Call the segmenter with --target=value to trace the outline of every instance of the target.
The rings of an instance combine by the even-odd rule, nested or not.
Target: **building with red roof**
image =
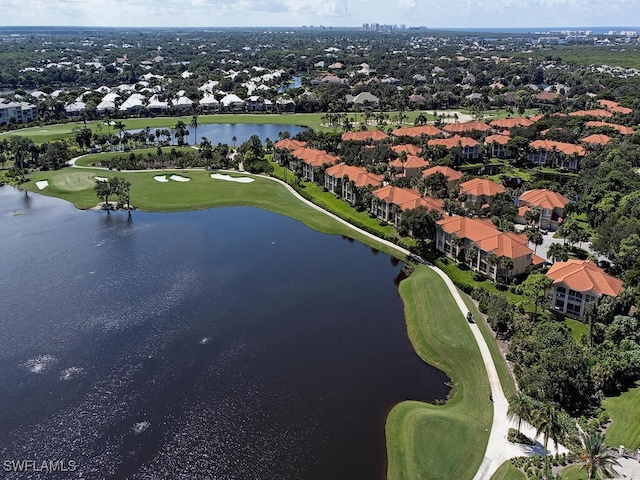
[[[314,171],[314,167],[321,167],[334,165],[340,161],[339,157],[329,155],[326,151],[302,147],[292,152],[292,156],[294,157],[294,162],[301,162],[303,177],[312,181],[319,181],[321,180]],[[295,165],[292,165],[292,169],[295,169]]]
[[[612,112],[602,109],[593,109],[589,110],[582,110],[576,111],[569,113],[570,116],[581,117],[590,116],[602,118],[609,118],[613,116]]]
[[[598,145],[603,146],[607,144],[611,141],[611,137],[603,134],[593,134],[588,136],[581,139],[581,142],[592,145]]]
[[[470,250],[475,252],[475,259],[470,264],[471,269],[481,273],[495,280],[499,277],[509,278],[529,272],[534,267],[542,264],[544,260],[534,254],[528,246],[528,238],[524,235],[511,232],[501,232],[488,220],[454,215],[445,217],[437,222],[436,243],[436,248],[440,251],[453,258],[458,258],[462,252]],[[491,264],[491,252],[497,260],[501,257],[509,258],[513,263],[513,268],[507,269],[501,264]]]
[[[491,127],[485,123],[476,121],[461,123],[453,123],[445,125],[443,128],[444,131],[451,134],[467,134],[476,131],[485,132],[491,129]]]
[[[584,124],[588,128],[593,128],[604,127],[611,128],[615,130],[619,133],[625,135],[632,135],[635,133],[633,129],[629,127],[617,124],[600,121],[589,121]]]
[[[447,189],[449,190],[455,187],[461,179],[463,175],[462,172],[459,171],[447,166],[435,166],[425,169],[422,173],[423,178],[426,178],[437,173],[443,174],[447,180]]]
[[[397,145],[390,147],[395,153],[400,154],[404,152],[408,155],[417,155],[421,154],[422,148],[416,145],[412,144],[403,144],[401,145]]]
[[[545,275],[553,281],[552,290],[552,304],[554,309],[566,315],[582,319],[588,305],[593,302],[598,302],[605,296],[615,297],[624,290],[622,281],[606,273],[599,267],[589,260],[570,260],[566,262],[555,262]]]
[[[460,184],[460,193],[466,194],[467,198],[466,202],[473,202],[482,205],[491,203],[491,199],[498,193],[505,193],[506,191],[505,187],[488,179],[480,178],[474,178]]]
[[[519,197],[518,202],[519,207],[515,222],[522,224],[526,224],[525,214],[527,210],[537,209],[540,213],[538,223],[539,229],[555,231],[562,222],[565,208],[569,202],[569,199],[556,192],[545,189],[536,189],[526,191]]]
[[[444,211],[444,204],[443,200],[429,197],[422,197],[416,190],[388,185],[373,191],[374,199],[372,203],[371,211],[379,218],[392,222],[396,225],[400,222],[402,213],[404,211],[422,206],[426,207],[429,210],[436,210],[442,215]]]
[[[484,141],[486,145],[490,147],[490,153],[491,157],[500,158],[509,158],[512,156],[512,152],[510,149],[506,148],[506,144],[509,142],[510,138],[508,135],[500,134],[494,134],[486,137]]]
[[[580,158],[584,156],[586,152],[582,146],[573,144],[548,140],[535,140],[530,143],[531,150],[527,155],[527,160],[533,163],[544,165],[549,161],[554,168],[564,168],[572,170],[578,170],[579,166]]]
[[[530,119],[523,117],[516,117],[510,118],[498,119],[491,121],[489,125],[494,128],[499,129],[506,129],[508,130],[517,127],[527,127],[533,124],[535,122]]]
[[[459,149],[459,153],[454,153],[467,160],[476,160],[479,156],[479,142],[469,137],[462,137],[457,135],[449,138],[431,139],[426,143],[430,146],[442,146],[449,151],[456,149]]]
[[[343,142],[349,141],[372,142],[385,140],[389,137],[387,134],[379,130],[367,130],[363,131],[359,131],[347,132],[343,133],[341,138]]]
[[[352,204],[357,203],[353,186],[360,188],[368,186],[378,187],[383,184],[384,176],[370,173],[363,167],[351,166],[344,164],[338,164],[328,168],[325,172],[325,188],[331,192],[339,196],[346,201]]]
[[[274,148],[285,149],[291,151],[296,150],[300,148],[306,147],[307,143],[303,141],[300,141],[292,139],[286,138],[274,143]]]
[[[613,101],[609,100],[601,99],[597,103],[602,107],[614,113],[628,114],[632,113],[632,109],[626,107],[620,106],[618,102]]]
[[[391,134],[397,137],[403,136],[412,137],[419,137],[423,136],[431,137],[435,137],[443,134],[442,130],[430,125],[421,125],[423,126],[406,127],[402,127],[392,131]]]
[[[389,165],[394,175],[399,177],[410,178],[419,177],[423,169],[427,168],[429,165],[428,161],[420,157],[413,155],[406,155],[406,157],[400,157],[390,162]]]

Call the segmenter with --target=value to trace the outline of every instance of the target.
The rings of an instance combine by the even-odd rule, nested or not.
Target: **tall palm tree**
[[[565,438],[567,431],[560,418],[560,413],[555,406],[546,403],[533,412],[532,424],[537,429],[536,438],[542,435],[543,439],[543,456],[546,468],[547,462],[547,449],[549,438],[553,441],[557,451],[559,441]]]
[[[195,142],[197,142],[197,138],[198,118],[198,113],[197,108],[194,108],[194,111],[192,116],[190,125],[194,130],[194,134]]]
[[[178,145],[183,145],[184,143],[184,138],[187,134],[188,136],[188,131],[186,127],[186,125],[183,121],[179,120],[175,126],[174,128],[175,132],[174,135],[177,140]]]
[[[598,479],[612,478],[617,475],[613,465],[620,465],[607,449],[604,436],[597,432],[593,432],[589,434],[581,434],[580,439],[583,448],[578,452],[581,460],[584,464],[581,468],[581,470],[587,469],[587,478],[590,480],[600,478]]]
[[[567,261],[569,257],[568,258],[568,253],[565,245],[558,243],[553,243],[549,248],[547,252],[547,258],[553,260],[553,262],[560,261]]]
[[[508,417],[511,421],[517,419],[517,429],[519,434],[521,430],[521,426],[523,421],[530,423],[532,421],[533,405],[532,398],[521,392],[519,392],[509,398]]]
[[[236,145],[237,139],[235,135],[234,135],[232,138],[232,140],[234,148],[234,150]]]
[[[122,140],[125,130],[126,130],[126,126],[124,124],[121,120],[117,120],[114,124],[114,128],[119,131],[120,131],[120,141],[122,144]]]

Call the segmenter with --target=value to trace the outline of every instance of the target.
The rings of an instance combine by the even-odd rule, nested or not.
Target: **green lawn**
[[[500,467],[494,474],[491,478],[491,480],[528,480],[524,473],[509,462],[504,462]]]
[[[148,148],[136,149],[129,152],[124,152],[120,151],[114,152],[105,152],[94,154],[87,154],[76,161],[76,166],[90,166],[104,159],[110,159],[121,156],[127,156],[131,153],[135,153],[136,156],[143,156],[149,153],[156,154],[157,150],[157,147],[150,147]],[[166,146],[161,148],[164,154],[168,154],[172,149],[176,149],[176,151],[190,152],[194,152],[198,151],[191,146]]]
[[[487,397],[490,387],[479,349],[467,324],[445,284],[436,273],[424,266],[417,266],[413,274],[401,283],[399,290],[405,305],[405,313],[409,337],[419,356],[426,362],[433,365],[447,373],[455,384],[455,394],[445,405],[434,405],[411,401],[402,402],[393,408],[387,419],[388,479],[454,479],[463,480],[473,478],[482,460],[492,421],[492,409]]]
[[[582,337],[588,334],[589,329],[588,325],[576,320],[567,317],[565,320],[565,324],[571,329],[572,335],[574,339],[577,343],[580,343]]]
[[[636,382],[636,387],[616,397],[608,398],[603,401],[603,405],[608,416],[612,419],[612,423],[606,431],[606,444],[617,449],[618,445],[623,445],[628,449],[636,450],[640,445],[640,382]]]
[[[582,469],[580,465],[575,465],[566,468],[562,470],[561,476],[562,480],[587,480],[587,469]]]

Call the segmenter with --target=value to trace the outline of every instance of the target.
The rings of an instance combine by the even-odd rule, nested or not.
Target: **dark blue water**
[[[405,398],[429,401],[446,396],[445,375],[419,360],[407,339],[402,303],[394,283],[402,265],[360,243],[315,232],[295,220],[250,207],[167,214],[134,213],[130,222],[125,213],[81,212],[61,201],[4,187],[0,189],[0,389],[0,460],[74,460],[80,467],[74,474],[41,476],[33,478],[232,479],[370,479],[385,476],[384,429],[387,412]]]
[[[302,84],[302,78],[298,76],[294,76],[293,78],[293,82],[286,84],[278,88],[278,93],[282,93],[287,92],[287,91],[293,89],[298,88],[303,85]]]
[[[225,143],[230,146],[234,145],[233,138],[236,137],[235,145],[237,146],[248,140],[253,134],[258,135],[263,143],[268,138],[275,143],[279,138],[279,133],[286,131],[290,132],[291,137],[302,131],[306,130],[306,127],[291,125],[261,124],[239,124],[203,124],[198,126],[197,133],[197,139],[195,130],[190,126],[188,126],[189,135],[185,139],[185,143],[193,144],[201,142],[202,137],[206,137],[214,146],[220,143]],[[171,129],[172,135],[172,143],[176,145],[177,141],[175,138],[173,129]],[[135,130],[129,130],[130,133],[136,133],[142,130],[140,128]],[[150,133],[155,134],[155,128],[152,128]]]

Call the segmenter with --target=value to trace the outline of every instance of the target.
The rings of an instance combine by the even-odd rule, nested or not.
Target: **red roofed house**
[[[464,175],[459,171],[447,166],[434,166],[423,171],[422,174],[423,178],[426,178],[437,173],[442,173],[447,179],[447,189],[450,190],[455,187],[462,177]]]
[[[572,170],[578,170],[580,157],[583,157],[586,153],[585,149],[581,146],[572,144],[547,140],[535,140],[530,143],[531,150],[527,155],[527,160],[533,163],[544,165],[549,161],[554,168],[566,168]]]
[[[509,142],[510,138],[509,136],[500,134],[492,135],[486,137],[484,141],[487,146],[490,146],[490,153],[491,157],[504,158],[508,158],[512,156],[511,150],[506,147],[507,142]]]
[[[435,139],[431,139],[426,143],[430,146],[443,146],[450,151],[456,149],[462,151],[458,154],[466,160],[476,160],[479,156],[479,142],[469,137],[461,137],[457,135],[451,138]],[[454,152],[451,153],[454,155],[459,155]]]
[[[600,145],[604,146],[611,141],[611,137],[603,134],[593,134],[588,136],[581,139],[581,142],[593,145]]]
[[[302,169],[303,177],[312,181],[321,181],[322,179],[318,178],[314,170],[315,167],[322,167],[328,165],[334,165],[340,161],[339,157],[333,156],[322,150],[318,150],[304,147],[291,152],[294,158],[302,163]]]
[[[402,211],[415,208],[419,206],[424,206],[429,210],[435,209],[442,214],[444,210],[444,204],[443,200],[429,197],[421,197],[419,193],[412,189],[390,186],[385,186],[373,191],[374,198],[372,202],[371,211],[378,217],[386,221],[392,222],[396,225],[400,222]]]
[[[555,310],[572,317],[582,318],[589,303],[597,302],[604,296],[615,297],[624,290],[622,281],[606,273],[599,267],[589,260],[570,260],[566,262],[555,262],[546,274],[553,282],[552,305]]]
[[[500,232],[489,220],[465,217],[454,215],[437,221],[436,248],[440,251],[453,258],[457,258],[462,251],[473,250],[476,254],[475,260],[470,263],[471,269],[486,275],[496,281],[499,276],[509,278],[529,272],[536,265],[542,264],[544,260],[536,256],[528,246],[528,241],[525,235],[508,232]],[[512,260],[514,267],[507,271],[497,264],[491,265],[487,258],[492,251],[498,257],[506,257]]]
[[[429,166],[429,162],[420,157],[413,155],[406,155],[405,161],[402,161],[403,156],[388,163],[392,169],[393,168],[396,176],[410,178],[419,177],[423,169]]]
[[[613,101],[609,100],[601,99],[597,101],[601,107],[605,108],[614,113],[630,114],[633,110],[626,107],[620,106],[618,102]]]
[[[364,131],[360,131],[346,132],[342,134],[342,141],[359,141],[363,142],[370,141],[379,141],[384,140],[388,138],[387,134],[379,130],[366,130]]]
[[[581,117],[588,116],[592,116],[596,117],[609,118],[613,116],[612,112],[602,109],[593,109],[591,110],[583,110],[575,111],[568,114],[571,116]]]
[[[611,128],[615,130],[619,133],[625,135],[632,135],[635,133],[633,129],[629,127],[617,124],[609,123],[601,121],[589,121],[585,123],[585,127],[592,128],[603,127],[607,127]]]
[[[363,167],[359,167],[342,164],[338,164],[328,168],[325,172],[325,187],[331,192],[337,195],[337,188],[339,187],[341,198],[353,205],[356,203],[356,197],[350,182],[354,182],[353,186],[358,187],[364,187],[369,185],[376,187],[381,186],[384,180],[384,176],[370,173]],[[349,180],[344,183],[345,176]]]
[[[277,142],[272,145],[276,148],[284,149],[292,151],[296,150],[300,148],[306,147],[306,142],[287,138],[281,140]]]
[[[522,224],[526,224],[525,215],[526,211],[532,209],[537,209],[540,213],[538,225],[539,229],[555,231],[561,222],[564,209],[570,200],[556,192],[545,189],[535,189],[526,191],[519,197],[519,207],[515,222]]]
[[[466,202],[473,202],[481,205],[490,203],[493,196],[499,193],[505,193],[506,191],[504,186],[487,179],[479,178],[474,178],[460,184],[460,193],[466,194],[467,198]]]
[[[392,135],[397,136],[419,137],[423,135],[430,137],[434,137],[442,134],[443,132],[439,129],[433,126],[429,125],[421,125],[423,126],[406,127],[402,127],[395,130],[391,132]]]
[[[390,147],[395,153],[400,154],[404,152],[408,155],[419,155],[422,150],[422,148],[416,145],[410,144],[405,144],[401,145],[397,145]]]
[[[459,134],[468,133],[475,131],[484,132],[490,130],[490,126],[482,122],[474,121],[473,122],[459,123],[453,123],[445,125],[442,129],[446,132]]]
[[[507,118],[494,120],[490,122],[489,126],[496,128],[505,129],[509,129],[517,127],[527,127],[533,124],[535,122],[527,118],[521,117],[514,118]]]

